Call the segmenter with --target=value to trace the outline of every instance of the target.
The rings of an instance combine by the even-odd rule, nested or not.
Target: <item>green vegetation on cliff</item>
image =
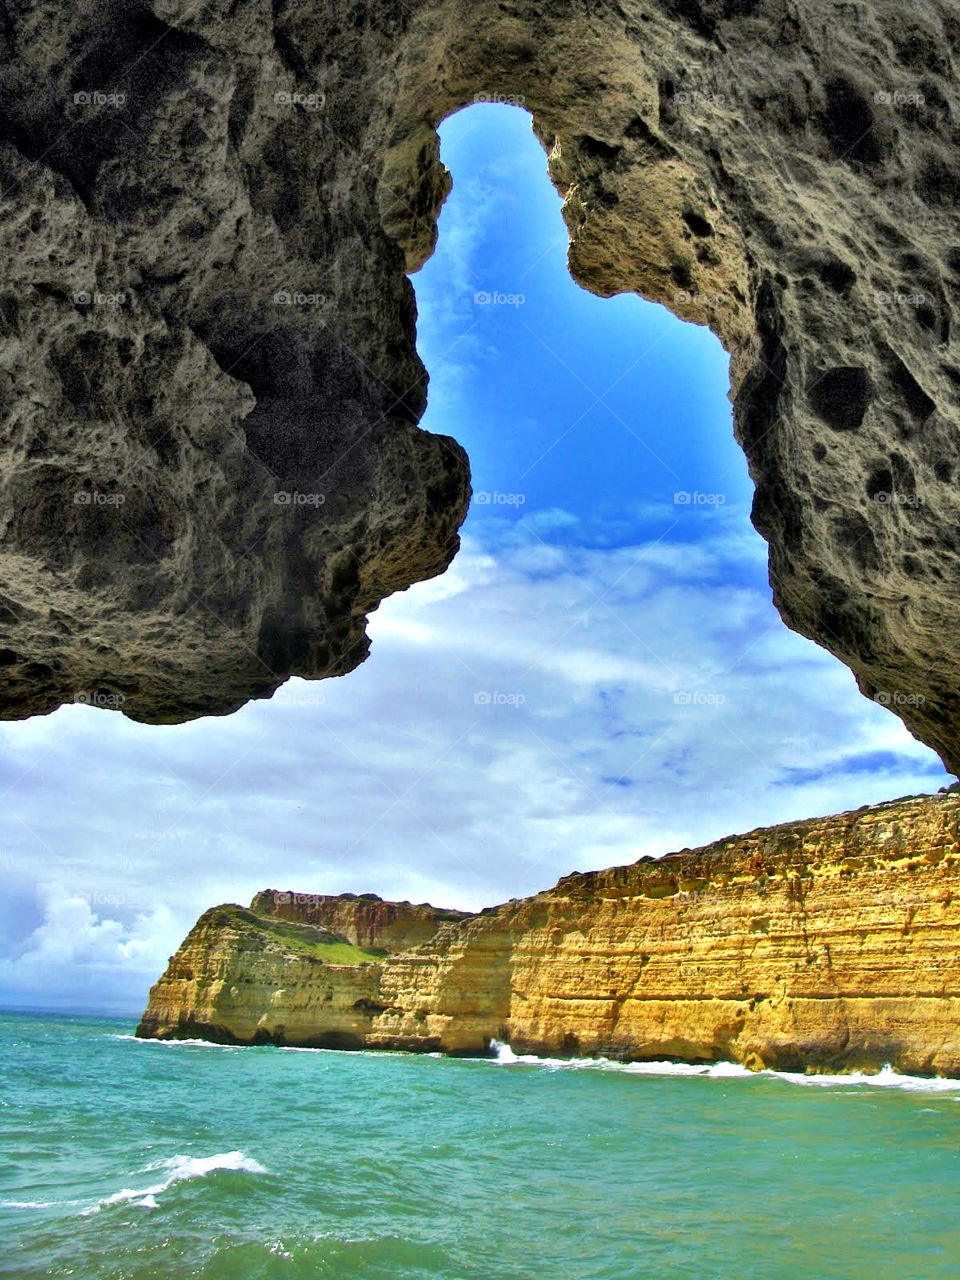
[[[387,953],[381,950],[356,946],[320,926],[292,923],[275,918],[262,916],[236,905],[224,905],[212,909],[205,917],[209,923],[224,925],[229,924],[246,933],[252,932],[257,935],[258,945],[263,942],[273,943],[290,952],[307,956],[331,965],[357,965],[367,963],[379,963]]]

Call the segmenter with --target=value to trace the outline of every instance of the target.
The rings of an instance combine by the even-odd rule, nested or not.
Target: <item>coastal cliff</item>
[[[152,991],[137,1034],[162,1038],[200,1036],[225,1041],[486,1054],[493,1039],[508,1041],[516,1052],[638,1060],[737,1061],[753,1068],[804,1070],[877,1069],[887,1063],[904,1072],[960,1076],[960,794],[901,799],[840,815],[767,828],[632,865],[566,876],[551,890],[472,915],[346,896],[258,893],[251,910],[220,906],[203,914]],[[409,947],[403,937],[404,920],[435,929],[428,940]],[[369,923],[380,914],[382,933]]]

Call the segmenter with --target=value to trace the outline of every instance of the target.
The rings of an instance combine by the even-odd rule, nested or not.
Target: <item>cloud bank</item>
[[[344,681],[290,682],[272,701],[250,705],[230,718],[156,729],[87,707],[67,707],[45,719],[1,727],[0,801],[6,814],[5,960],[0,961],[0,1000],[28,1005],[56,993],[58,1003],[136,1006],[199,912],[218,901],[245,901],[266,885],[314,892],[373,891],[385,896],[473,908],[533,892],[571,870],[597,868],[704,842],[733,832],[934,788],[947,781],[931,752],[913,740],[894,716],[861,697],[845,667],[781,625],[763,579],[763,544],[745,542],[736,513],[688,513],[703,525],[696,541],[677,541],[677,531],[625,546],[597,547],[575,517],[484,524],[484,538],[469,537],[449,573],[389,600],[371,620],[372,658]]]

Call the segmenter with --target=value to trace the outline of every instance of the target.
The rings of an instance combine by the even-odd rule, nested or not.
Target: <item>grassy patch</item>
[[[214,923],[230,923],[257,934],[266,941],[274,943],[293,953],[305,955],[329,964],[350,965],[380,962],[388,952],[355,946],[320,927],[306,924],[301,924],[260,916],[238,906],[225,906],[216,909]]]

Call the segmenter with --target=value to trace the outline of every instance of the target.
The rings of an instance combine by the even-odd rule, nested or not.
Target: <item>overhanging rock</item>
[[[956,771],[960,714],[960,516],[957,417],[960,359],[952,329],[960,272],[957,66],[960,17],[951,5],[772,0],[492,3],[481,0],[150,3],[80,1],[9,9],[3,27],[0,168],[2,469],[0,473],[0,715],[41,714],[78,695],[150,722],[227,712],[294,675],[342,675],[365,657],[364,617],[382,597],[447,567],[470,492],[466,458],[454,441],[419,430],[427,379],[415,352],[414,295],[405,274],[429,256],[448,179],[438,160],[436,124],[476,98],[516,100],[532,112],[571,235],[570,271],[600,295],[631,289],[715,330],[731,353],[736,429],[757,488],[753,521],[768,542],[775,602],[787,624],[828,648],[853,670],[863,691],[890,707]]]

